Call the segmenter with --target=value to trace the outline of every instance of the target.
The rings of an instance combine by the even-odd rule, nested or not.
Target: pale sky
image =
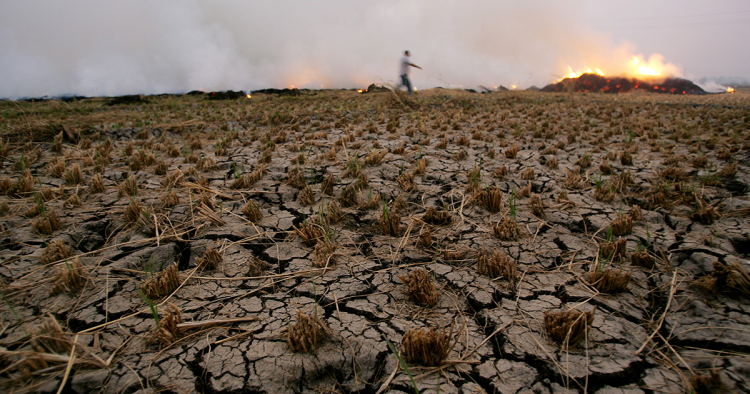
[[[412,71],[412,80],[418,88],[443,87],[543,86],[568,74],[568,67],[576,71],[599,68],[608,75],[634,73],[633,58],[666,74],[696,79],[704,77],[729,77],[750,79],[750,1],[620,1],[596,0],[544,1],[448,0],[312,1],[170,0],[65,0],[5,0],[0,3],[0,98],[36,97],[69,94],[92,96],[186,92],[192,90],[251,90],[271,87],[354,88],[398,82],[398,60],[405,49],[412,51],[412,61],[425,69]]]

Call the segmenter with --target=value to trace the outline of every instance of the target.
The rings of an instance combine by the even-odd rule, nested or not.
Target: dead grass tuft
[[[430,226],[424,226],[421,230],[416,243],[418,247],[426,248],[430,248],[434,245],[434,241],[432,237],[432,232]]]
[[[335,176],[333,174],[329,174],[322,183],[321,185],[321,189],[322,193],[327,194],[325,195],[333,196],[334,194]]]
[[[620,161],[622,165],[632,165],[633,163],[632,155],[626,150],[625,150],[620,153]]]
[[[316,349],[325,338],[330,334],[330,330],[324,322],[320,318],[316,312],[312,317],[297,309],[297,317],[296,322],[289,327],[287,331],[287,343],[290,349],[294,352],[310,352]]]
[[[65,292],[71,294],[77,292],[85,284],[87,279],[84,272],[83,266],[78,257],[75,257],[72,263],[65,261],[59,269],[54,283],[53,290],[54,294]]]
[[[385,235],[394,236],[398,236],[400,232],[400,221],[401,217],[396,209],[390,209],[389,211],[387,204],[383,201],[383,209],[380,216],[379,221],[379,225],[381,230]]]
[[[407,192],[417,190],[417,186],[414,180],[414,173],[404,172],[398,176],[396,180],[401,189]]]
[[[365,164],[369,166],[375,166],[379,164],[387,154],[388,152],[389,151],[382,149],[384,150],[373,149],[367,156],[365,159]]]
[[[612,242],[607,242],[599,245],[599,254],[605,258],[611,260],[617,257],[626,257],[627,253],[627,238],[621,238],[616,241]]]
[[[591,312],[583,312],[577,309],[573,309],[566,311],[547,311],[544,315],[544,321],[545,327],[552,340],[564,346],[573,346],[586,336],[592,325],[596,308],[595,306]]]
[[[442,226],[451,224],[453,218],[450,212],[445,211],[441,210],[439,211],[429,206],[425,212],[422,217],[422,221],[433,225]]]
[[[159,319],[158,327],[157,325],[152,332],[152,336],[147,339],[150,344],[158,344],[164,347],[169,346],[179,339],[180,335],[180,329],[178,328],[178,324],[183,323],[181,312],[173,303],[169,302],[166,305],[166,315]]]
[[[689,217],[692,221],[700,223],[704,225],[709,225],[713,223],[719,215],[714,206],[701,203],[701,207],[691,214]]]
[[[690,393],[702,394],[717,393],[730,393],[735,391],[729,389],[729,388],[723,381],[720,370],[715,369],[710,369],[708,376],[700,372],[695,373],[689,380],[690,389]]]
[[[210,270],[215,270],[218,266],[223,260],[221,253],[217,249],[212,247],[205,251],[202,258],[197,258],[196,262],[199,267],[206,268]]]
[[[503,194],[499,187],[493,185],[481,191],[478,196],[479,201],[482,206],[488,211],[492,213],[498,213],[502,207],[502,198]]]
[[[401,291],[405,294],[410,296],[413,301],[420,305],[427,306],[432,306],[438,303],[439,290],[436,287],[435,283],[424,268],[420,268],[410,272],[407,276],[399,275],[398,277],[404,284],[406,287],[406,291]]]
[[[508,169],[507,166],[503,166],[493,171],[493,176],[494,176],[499,179],[501,179],[505,177],[508,173]]]
[[[738,168],[738,162],[734,162],[734,163],[728,165],[724,167],[718,172],[718,176],[720,177],[727,178],[732,178],[736,176]]]
[[[544,205],[541,199],[538,195],[534,194],[532,194],[530,201],[532,212],[534,215],[540,218],[545,218],[546,214],[544,209]]]
[[[634,222],[643,220],[643,216],[642,211],[639,205],[634,205],[631,210],[630,209],[629,215]]]
[[[248,267],[247,274],[252,277],[259,276],[263,276],[266,270],[270,268],[270,264],[256,257],[251,255],[247,262]]]
[[[171,208],[177,205],[180,201],[179,197],[175,191],[170,188],[160,196],[160,200],[164,208]]]
[[[632,218],[628,215],[624,215],[619,217],[612,221],[611,225],[612,231],[614,235],[619,236],[626,235],[632,233],[633,226],[633,222]]]
[[[126,195],[133,197],[137,195],[138,191],[138,186],[137,181],[134,175],[130,174],[124,181],[119,184],[119,189],[118,196],[122,197]]]
[[[337,246],[328,240],[324,239],[316,243],[314,250],[314,258],[312,262],[314,267],[321,268],[329,266],[332,262],[334,254],[337,248]]]
[[[62,354],[69,355],[71,350],[72,343],[67,333],[65,333],[55,318],[51,316],[43,317],[41,324],[31,331],[30,336],[31,347],[37,352],[43,353]]]
[[[588,273],[587,277],[588,283],[599,291],[599,292],[609,294],[615,294],[620,293],[626,290],[631,278],[632,272],[625,272],[621,269],[599,269],[599,265],[595,265],[594,269]]]
[[[512,159],[516,157],[520,149],[518,145],[515,145],[511,147],[504,150],[504,154],[506,158]]]
[[[324,234],[324,230],[319,225],[314,224],[312,220],[307,220],[298,228],[293,226],[296,235],[301,238],[303,243],[309,247],[315,246],[318,241],[323,238]]]
[[[405,359],[408,362],[421,364],[427,366],[436,366],[442,364],[446,359],[455,345],[456,341],[450,342],[453,335],[453,327],[451,324],[450,331],[444,329],[436,330],[432,328],[413,329],[405,333],[402,342],[401,349]]]
[[[178,268],[176,264],[170,264],[168,267],[146,279],[141,288],[145,295],[151,299],[154,299],[171,294],[179,286],[180,282]]]
[[[519,237],[520,233],[516,220],[508,217],[504,216],[502,220],[493,228],[494,235],[500,239],[505,241],[514,240]]]
[[[563,186],[568,189],[581,189],[585,186],[582,177],[578,172],[567,169],[567,177]]]
[[[262,219],[262,214],[258,206],[250,199],[244,207],[243,206],[242,212],[249,221],[256,223]]]
[[[142,216],[145,211],[143,207],[138,200],[131,200],[127,207],[125,208],[124,213],[124,220],[128,223],[136,223],[143,222]]]
[[[500,278],[508,280],[510,289],[515,289],[515,286],[517,278],[517,262],[504,253],[494,249],[491,254],[484,249],[479,254],[477,260],[477,271],[479,274],[487,276],[493,279]]]
[[[631,264],[637,266],[643,267],[649,269],[653,268],[655,265],[655,259],[645,250],[638,250],[631,254]]]
[[[298,197],[299,201],[302,206],[309,206],[314,204],[315,200],[315,194],[312,187],[308,185],[304,189],[299,192]]]
[[[346,207],[350,207],[359,205],[359,199],[355,182],[352,182],[342,189],[341,194],[339,199],[341,206]]]
[[[77,193],[74,193],[66,200],[65,205],[67,207],[78,207],[82,206],[82,202],[80,198]]]
[[[51,243],[46,247],[42,253],[40,260],[40,264],[46,265],[50,263],[56,262],[67,258],[73,256],[73,248],[63,241],[55,241]]]
[[[58,215],[57,211],[53,209],[48,212],[42,216],[37,218],[32,224],[35,231],[40,234],[50,234],[60,229],[61,227],[61,222]]]

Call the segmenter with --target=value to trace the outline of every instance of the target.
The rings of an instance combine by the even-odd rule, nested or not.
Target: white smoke
[[[351,88],[397,82],[398,60],[405,49],[412,51],[412,61],[425,69],[413,71],[412,79],[418,87],[469,87],[501,85],[541,86],[564,76],[568,65],[612,68],[629,62],[635,50],[630,44],[618,45],[577,23],[576,9],[568,4],[538,0],[521,2],[430,0],[387,0],[375,2],[324,0],[313,2],[288,1],[140,0],[119,1],[105,0],[41,0],[26,2],[6,0],[0,6],[0,97],[33,97],[72,94],[90,96],[186,92],[192,90],[250,90],[270,87]]]

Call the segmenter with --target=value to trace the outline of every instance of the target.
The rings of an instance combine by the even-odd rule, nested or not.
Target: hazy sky
[[[0,97],[32,97],[74,94],[90,96],[218,90],[250,90],[270,87],[349,88],[397,82],[399,57],[406,48],[412,51],[412,61],[425,69],[412,71],[412,81],[419,87],[542,86],[568,74],[568,69],[599,68],[608,75],[636,71],[632,58],[661,71],[694,79],[702,77],[739,77],[750,79],[750,3],[745,0],[702,1],[584,0],[558,1],[435,0],[371,1],[321,0],[316,1],[164,0],[37,0],[33,1],[5,0],[0,3]]]

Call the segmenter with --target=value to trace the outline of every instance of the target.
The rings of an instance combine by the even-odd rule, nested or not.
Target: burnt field
[[[4,392],[93,392],[316,393],[387,392],[495,393],[750,391],[750,175],[750,94],[677,96],[638,92],[617,95],[507,91],[484,94],[436,89],[409,96],[389,92],[313,91],[282,94],[231,95],[220,101],[206,94],[0,103],[2,142],[0,146],[0,389]]]

